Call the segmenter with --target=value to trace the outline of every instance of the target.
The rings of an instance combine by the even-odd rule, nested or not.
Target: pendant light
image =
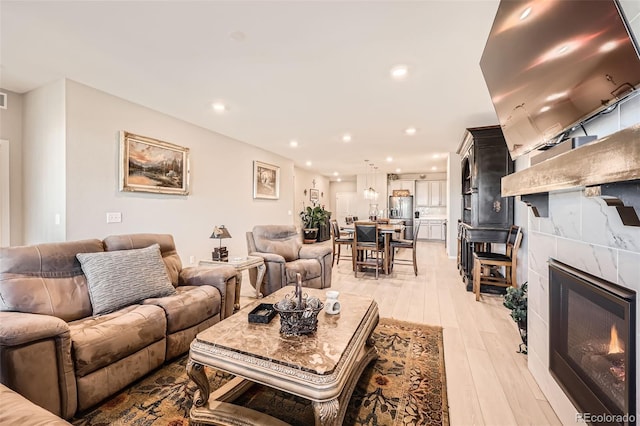
[[[376,190],[370,185],[369,186],[368,177],[368,170],[366,170],[366,176],[365,174],[366,184],[366,188],[363,193],[364,194],[364,198],[368,200],[375,200],[378,198],[378,194]],[[372,168],[374,167],[374,163],[368,163],[368,159],[364,161]]]

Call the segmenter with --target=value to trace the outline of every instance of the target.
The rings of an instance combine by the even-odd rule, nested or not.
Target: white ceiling
[[[1,1],[0,88],[23,93],[60,78],[68,78],[294,160],[296,165],[331,177],[335,171],[344,176],[365,172],[365,158],[379,166],[379,171],[411,173],[447,170],[445,159],[434,160],[432,155],[455,152],[466,127],[498,124],[479,66],[479,62],[499,0],[387,1],[97,1],[5,1]],[[396,64],[408,64],[409,76],[403,81],[391,80],[389,70]],[[221,115],[212,111],[211,103],[215,101],[224,101],[230,109]],[[406,136],[402,131],[411,125],[419,129],[415,136]],[[349,143],[341,142],[343,133],[350,133],[354,139]],[[297,149],[289,146],[291,138],[299,142]]]

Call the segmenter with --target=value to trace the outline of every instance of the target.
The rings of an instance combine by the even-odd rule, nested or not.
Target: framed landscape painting
[[[184,195],[189,194],[189,149],[159,140],[122,131],[120,141],[120,191],[145,192]]]
[[[279,199],[279,186],[280,182],[279,167],[258,161],[254,161],[253,180],[253,199]]]

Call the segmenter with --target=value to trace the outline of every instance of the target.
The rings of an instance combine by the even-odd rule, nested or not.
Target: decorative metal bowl
[[[280,333],[289,336],[310,334],[316,331],[318,322],[317,317],[319,313],[323,309],[324,305],[318,298],[309,298],[305,295],[290,294],[292,295],[286,295],[284,299],[273,305],[274,310],[278,312],[280,317]]]

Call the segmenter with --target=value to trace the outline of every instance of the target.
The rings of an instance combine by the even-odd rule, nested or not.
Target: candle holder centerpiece
[[[319,312],[323,309],[324,305],[317,297],[310,297],[302,292],[302,278],[300,273],[296,273],[296,284],[294,293],[285,295],[285,298],[273,305],[274,309],[280,314],[280,333],[284,335],[290,336],[310,334],[317,330],[317,317]]]

